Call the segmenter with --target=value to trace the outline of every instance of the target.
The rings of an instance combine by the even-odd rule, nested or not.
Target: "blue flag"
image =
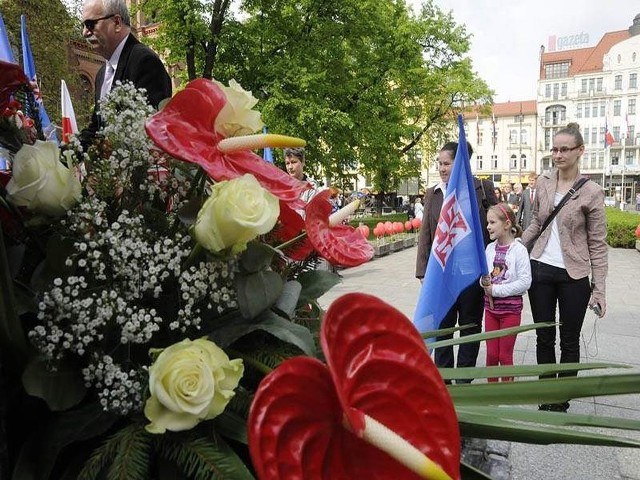
[[[55,132],[55,127],[50,121],[43,104],[42,97],[37,80],[35,65],[30,45],[29,38],[26,26],[26,19],[25,15],[21,15],[21,32],[23,59],[23,69],[27,77],[35,86],[34,94],[36,102],[38,106],[39,114],[42,130],[46,139],[51,140],[58,141]],[[27,115],[32,115],[28,111]]]
[[[268,147],[265,147],[263,153],[263,159],[269,163],[273,163],[273,158],[272,149]],[[264,128],[263,126],[263,133],[266,134],[268,133],[266,125]]]
[[[14,59],[13,52],[11,46],[9,42],[6,28],[1,13],[0,15],[0,59],[7,62],[16,63]]]
[[[481,275],[488,273],[483,236],[483,226],[480,221],[479,212],[462,116],[458,115],[459,143],[433,241],[426,272],[414,316],[414,325],[422,333],[439,329],[441,322],[462,291],[478,280]]]

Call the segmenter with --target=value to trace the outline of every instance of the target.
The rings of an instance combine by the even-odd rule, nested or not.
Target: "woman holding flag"
[[[458,150],[458,142],[449,142],[443,146],[438,155],[438,168],[441,180],[439,184],[428,189],[424,198],[424,215],[419,237],[416,267],[416,276],[422,283],[427,271],[433,244],[438,242],[437,235],[444,200],[447,196],[447,189],[456,157],[460,156]],[[468,287],[464,288],[454,300],[452,305],[440,321],[436,321],[435,328],[449,328],[459,324],[472,326],[460,331],[460,335],[464,336],[481,332],[483,312],[483,290],[477,281],[480,275],[478,271],[478,276],[468,282]],[[469,180],[474,192],[479,212],[480,232],[474,232],[484,243],[475,254],[484,257],[484,248],[490,241],[486,226],[487,222],[486,217],[488,207],[498,204],[491,181],[471,177],[469,166]],[[461,345],[458,350],[457,367],[475,367],[480,344],[475,342]],[[440,347],[435,350],[435,362],[438,367],[454,367],[453,347]],[[436,297],[440,292],[426,290],[429,285],[424,284],[422,295]],[[452,338],[452,334],[437,337],[437,341]],[[416,326],[423,332],[421,319],[416,319]],[[473,153],[471,146],[467,143],[468,157]],[[440,284],[437,288],[444,291],[449,286]],[[445,277],[443,283],[453,280]],[[419,300],[416,316],[421,307]],[[470,378],[459,382],[471,382]],[[459,196],[457,201],[464,201]]]

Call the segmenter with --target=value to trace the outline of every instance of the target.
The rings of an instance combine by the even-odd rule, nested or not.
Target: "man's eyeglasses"
[[[563,146],[559,148],[558,147],[554,147],[550,149],[550,153],[554,154],[558,153],[565,154],[572,151],[582,147],[582,145],[578,145],[574,147],[569,147]]]
[[[83,21],[82,23],[85,28],[90,32],[94,30],[96,26],[96,25],[99,21],[111,18],[115,16],[117,14],[111,14],[106,16],[95,19],[88,19]]]

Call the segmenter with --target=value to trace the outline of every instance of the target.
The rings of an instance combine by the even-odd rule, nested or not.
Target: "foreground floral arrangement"
[[[334,265],[354,266],[369,260],[373,250],[358,231],[340,223],[357,205],[329,219],[330,205],[323,193],[305,206],[297,199],[310,185],[294,179],[250,151],[255,148],[304,145],[302,140],[277,135],[238,137],[262,128],[259,113],[251,110],[257,101],[233,82],[231,87],[199,79],[173,98],[161,112],[154,114],[143,94],[127,84],[115,89],[100,109],[107,126],[86,153],[75,140],[60,150],[55,144],[20,136],[20,143],[3,143],[12,153],[12,171],[5,172],[0,199],[1,225],[0,250],[3,368],[8,380],[6,435],[21,448],[10,459],[13,478],[100,478],[124,475],[128,478],[152,478],[173,470],[183,478],[212,478],[214,472],[229,478],[253,478],[246,445],[246,420],[253,391],[263,374],[291,355],[316,356],[321,312],[314,300],[339,280],[334,273],[310,270],[319,253]]]

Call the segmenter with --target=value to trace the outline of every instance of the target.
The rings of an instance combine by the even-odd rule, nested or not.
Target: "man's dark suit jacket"
[[[149,103],[156,109],[160,101],[171,96],[172,92],[171,80],[162,62],[153,50],[139,42],[133,34],[129,34],[120,56],[112,84],[113,89],[118,81],[130,81],[138,88],[146,88]],[[93,139],[96,133],[102,126],[99,111],[100,94],[105,74],[106,64],[103,64],[96,76],[94,111],[89,126],[81,132],[80,137],[83,145],[88,146]]]
[[[424,198],[424,210],[422,226],[419,233],[419,237],[416,264],[416,278],[423,278],[426,272],[427,264],[436,230],[443,201],[443,193],[441,189],[436,190],[435,186],[428,189]],[[483,235],[485,246],[490,242],[489,234],[486,228],[486,217],[487,209],[483,205],[494,205],[498,203],[492,182],[488,180],[480,180],[474,177],[474,186],[479,209],[481,224],[483,228]]]

